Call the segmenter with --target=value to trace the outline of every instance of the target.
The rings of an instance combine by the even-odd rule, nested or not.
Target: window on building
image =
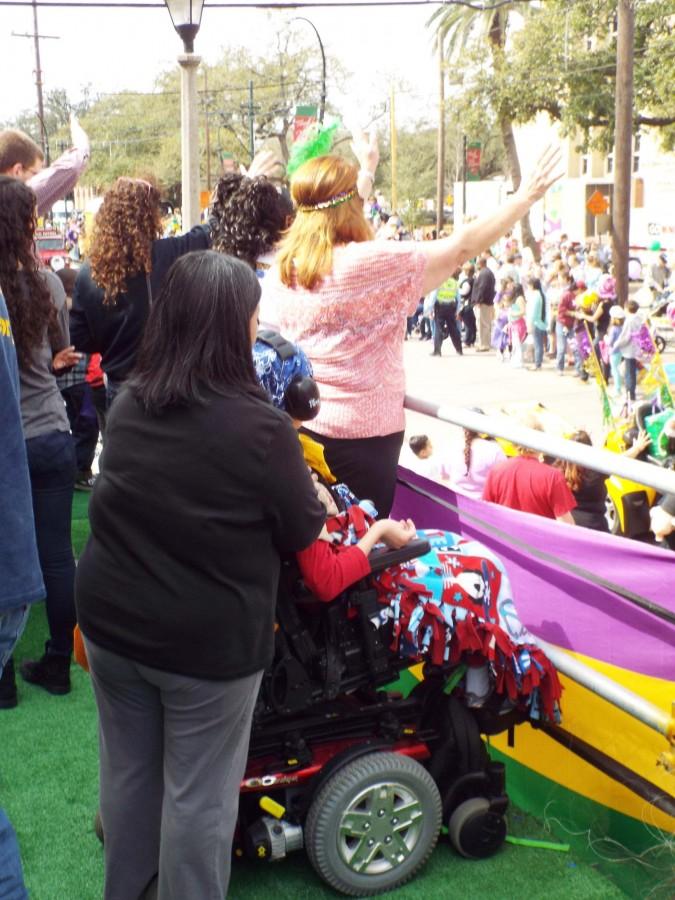
[[[611,152],[607,154],[606,161],[606,171],[607,175],[613,174],[614,164],[614,154],[615,153]]]
[[[581,155],[580,167],[581,169],[581,176],[584,176],[590,174],[590,153],[586,153]]]
[[[632,171],[634,173],[638,172],[640,167],[641,136],[639,132],[636,132],[633,140],[633,148]]]

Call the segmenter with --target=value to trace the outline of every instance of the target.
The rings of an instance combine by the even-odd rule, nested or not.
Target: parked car
[[[65,237],[61,232],[56,229],[37,229],[35,233],[35,243],[38,256],[43,265],[57,271],[65,266],[69,256],[66,247]]]

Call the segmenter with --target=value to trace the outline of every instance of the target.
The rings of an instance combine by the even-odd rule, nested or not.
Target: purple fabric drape
[[[675,679],[675,625],[635,605],[617,592],[615,586],[675,613],[675,553],[631,540],[553,521],[463,496],[400,467],[398,484],[392,517],[413,519],[417,528],[440,528],[482,541],[502,559],[512,583],[516,607],[522,623],[537,636],[558,645],[637,672],[669,680]],[[433,496],[425,497],[412,488],[417,488]],[[447,508],[444,503],[458,507],[457,511]]]

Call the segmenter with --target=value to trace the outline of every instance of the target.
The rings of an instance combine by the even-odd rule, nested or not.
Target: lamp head
[[[204,0],[164,0],[169,11],[173,25],[183,42],[185,53],[194,53],[194,39],[199,31],[204,3]]]

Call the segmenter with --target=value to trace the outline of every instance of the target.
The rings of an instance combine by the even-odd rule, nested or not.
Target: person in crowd
[[[86,379],[91,357],[83,353],[81,358],[72,369],[57,378],[57,383],[65,404],[74,444],[76,463],[75,490],[91,491],[95,480],[92,470],[99,433],[98,419],[92,388]],[[72,306],[72,295],[77,273],[73,268],[65,267],[55,273],[64,286],[67,307]]]
[[[584,272],[586,274],[584,279],[588,290],[594,292],[598,292],[603,274],[603,270],[598,259],[597,253],[591,252],[587,255]]]
[[[508,254],[503,264],[499,269],[497,273],[497,280],[500,281],[507,279],[511,280],[515,284],[520,284],[520,273],[515,263],[515,254]]]
[[[551,185],[558,157],[556,151],[546,153],[533,174],[497,213],[456,230],[451,237],[429,242],[372,242],[372,231],[363,214],[363,203],[356,189],[358,169],[339,156],[313,158],[298,169],[291,182],[291,191],[298,213],[281,246],[278,257],[279,265],[269,275],[277,295],[278,328],[291,340],[302,344],[312,363],[323,396],[320,415],[312,424],[312,434],[325,445],[327,462],[340,480],[347,482],[358,495],[370,495],[381,515],[386,516],[392,507],[398,459],[403,440],[405,379],[402,359],[406,317],[414,311],[420,297],[439,287],[464,261],[495,240]],[[362,170],[374,176],[378,155],[377,146],[361,137],[353,143]]]
[[[18,701],[12,659],[12,654],[25,626],[30,606],[44,597],[44,586],[38,558],[31,504],[31,490],[19,397],[20,385],[16,351],[9,314],[4,297],[0,292],[0,390],[3,400],[0,409],[0,513],[3,527],[3,539],[0,543],[0,660],[0,709],[14,708]],[[0,806],[0,896],[14,900],[28,900],[22,869],[20,854],[15,832],[4,809]]]
[[[67,694],[70,690],[70,666],[75,618],[73,589],[74,565],[70,533],[75,457],[69,422],[55,375],[75,364],[80,358],[70,344],[65,292],[62,283],[53,272],[39,268],[34,252],[35,194],[22,180],[0,175],[0,286],[6,301],[18,358],[21,392],[21,412],[30,477],[34,521],[41,568],[46,589],[46,609],[50,636],[40,660],[23,662],[21,668],[23,678],[53,694]]]
[[[429,436],[425,434],[417,434],[410,437],[407,444],[403,446],[400,461],[401,465],[426,478],[436,481],[442,480],[445,476],[444,462],[442,456],[438,454]]]
[[[477,319],[478,341],[477,352],[487,352],[490,348],[492,325],[494,317],[495,288],[496,282],[494,272],[488,267],[485,257],[480,256],[477,261],[477,270],[472,292],[472,301]]]
[[[420,341],[433,340],[435,323],[434,318],[435,291],[432,291],[423,298],[422,313],[420,320]]]
[[[459,308],[458,317],[462,324],[464,345],[471,348],[475,345],[477,333],[475,313],[473,307],[473,287],[475,276],[475,266],[470,262],[465,262],[458,281],[459,299]]]
[[[658,544],[666,549],[675,550],[675,494],[666,494],[661,499],[659,503],[653,506],[650,510],[650,528]]]
[[[518,454],[494,465],[488,472],[483,492],[484,500],[514,509],[557,520],[567,524],[574,524],[572,513],[576,503],[560,469],[542,462],[537,451],[521,446],[518,450]],[[541,431],[541,425],[535,416],[527,416],[522,423],[531,429]]]
[[[510,293],[506,295],[507,299],[508,332],[511,355],[510,363],[513,368],[522,368],[523,362],[523,345],[527,337],[526,302],[522,285],[514,284]]]
[[[462,356],[463,350],[457,320],[458,284],[457,277],[460,272],[454,272],[436,291],[436,299],[434,305],[434,317],[435,323],[433,356],[441,357],[443,341],[449,336],[457,354]]]
[[[317,538],[326,520],[289,417],[270,404],[258,383],[251,353],[257,325],[260,284],[249,264],[210,250],[183,255],[174,264],[152,306],[135,367],[111,409],[108,420],[104,461],[90,504],[91,535],[77,567],[77,609],[100,717],[100,810],[105,839],[105,900],[137,899],[158,872],[158,895],[169,900],[226,896],[240,785],[246,762],[252,714],[262,675],[273,656],[275,604],[281,554],[302,551]]]
[[[668,266],[668,259],[666,253],[659,253],[655,262],[650,266],[648,284],[651,289],[655,294],[659,294],[663,293],[670,281],[671,272]]]
[[[101,365],[106,377],[108,404],[112,401],[134,365],[151,304],[159,292],[163,280],[172,263],[185,253],[210,247],[210,232],[207,226],[197,226],[182,236],[161,239],[162,228],[159,203],[160,196],[156,185],[142,179],[120,178],[107,192],[96,216],[89,259],[79,271],[74,291],[70,320],[71,337],[76,348],[85,353],[101,353]]]
[[[556,366],[558,374],[562,376],[564,373],[567,351],[568,340],[572,339],[577,322],[575,315],[576,309],[576,299],[578,294],[586,290],[586,285],[582,282],[576,283],[571,273],[562,276],[562,292],[558,306],[556,325]],[[584,375],[589,378],[583,369],[583,362],[580,354],[575,346],[574,353],[576,374],[583,379]]]
[[[524,279],[525,289],[526,313],[526,324],[528,334],[532,336],[534,343],[534,360],[533,371],[541,370],[543,359],[548,325],[546,319],[546,304],[540,280],[532,276],[528,276]]]
[[[450,488],[475,499],[481,499],[488,473],[494,465],[506,459],[504,452],[497,442],[484,435],[468,429],[463,429],[464,442],[462,447],[457,449],[449,455],[444,467],[444,477],[448,480]],[[481,408],[473,408],[474,412],[484,414]]]
[[[615,345],[622,331],[626,316],[625,310],[617,304],[610,308],[610,327],[606,337],[605,343],[609,359],[609,365],[613,384],[613,388],[615,395],[620,396],[624,388],[624,381],[621,370],[622,354],[620,349],[616,349]]]
[[[607,492],[606,483],[607,475],[581,466],[575,463],[560,460],[556,464],[561,470],[576,502],[576,506],[572,511],[572,516],[576,525],[604,532],[609,532],[606,516],[606,504]],[[642,430],[623,455],[636,459],[650,444],[650,436]],[[592,446],[590,435],[584,430],[578,430],[571,435],[569,439],[588,446]]]
[[[620,352],[624,363],[624,375],[627,394],[630,401],[635,401],[637,384],[637,364],[638,348],[634,339],[644,324],[644,320],[639,308],[639,304],[634,300],[628,300],[625,306],[626,316],[622,329],[618,337],[611,346],[611,352]]]
[[[44,167],[44,156],[42,150],[32,139],[22,132],[14,130],[7,130],[0,132],[0,174],[16,178],[28,184],[34,191],[37,198],[37,216],[44,216],[49,213],[55,202],[67,196],[73,189],[87,166],[90,155],[90,147],[89,140],[75,116],[71,115],[70,123],[73,146],[49,166]]]
[[[491,342],[494,349],[498,352],[501,362],[505,362],[507,354],[511,355],[511,335],[509,323],[509,311],[514,302],[514,298],[512,290],[500,290],[496,304],[496,311]],[[508,283],[513,286],[513,282]]]

